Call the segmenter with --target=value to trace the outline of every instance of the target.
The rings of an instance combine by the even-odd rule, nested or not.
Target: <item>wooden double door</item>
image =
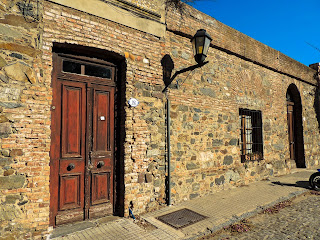
[[[54,54],[53,79],[52,125],[50,175],[50,222],[52,226],[77,221],[113,214],[114,140],[114,112],[115,66],[106,62],[64,55]]]

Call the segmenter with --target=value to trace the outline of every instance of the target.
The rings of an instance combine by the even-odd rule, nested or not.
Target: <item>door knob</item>
[[[105,165],[104,161],[99,161],[97,165],[97,168],[100,168],[104,166]]]
[[[70,171],[75,168],[75,164],[74,163],[70,163],[67,167],[67,170]]]

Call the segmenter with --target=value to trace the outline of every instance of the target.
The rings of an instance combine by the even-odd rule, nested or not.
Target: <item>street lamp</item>
[[[195,69],[199,68],[207,64],[208,61],[204,62],[205,58],[207,57],[207,53],[212,39],[208,33],[203,29],[199,29],[196,33],[192,38],[191,41],[193,49],[195,61],[197,62],[197,64],[177,71],[171,76],[174,65],[173,61],[169,54],[165,55],[161,61],[161,64],[163,68],[163,76],[165,87],[162,92],[166,92],[167,106],[167,135],[166,133],[167,143],[167,179],[168,205],[171,206],[171,175],[170,170],[171,172],[170,164],[171,166],[170,133],[170,101],[168,95],[167,89],[168,87],[176,77],[178,75],[185,72],[191,71]]]
[[[207,57],[207,53],[212,39],[208,33],[203,29],[199,29],[201,30],[198,30],[191,40],[195,61],[199,64],[203,63],[206,57]]]
[[[172,71],[174,67],[174,63],[169,55],[165,55],[161,62],[163,68],[165,87],[162,92],[164,93],[173,80],[177,77],[176,76],[182,73],[194,70],[194,69],[199,68],[207,64],[208,62],[209,61],[204,62],[205,58],[207,57],[207,53],[212,39],[208,33],[203,29],[199,29],[194,36],[190,40],[192,44],[195,61],[197,62],[197,64],[177,71],[171,76]]]

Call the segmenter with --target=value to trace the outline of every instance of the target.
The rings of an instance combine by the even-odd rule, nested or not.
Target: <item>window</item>
[[[71,73],[80,74],[84,75],[97,77],[110,79],[111,77],[111,69],[107,67],[98,65],[94,65],[90,64],[76,62],[65,60],[63,60],[63,64],[62,68],[63,72]]]
[[[241,143],[240,142],[241,150],[241,162],[256,160],[263,160],[263,149],[262,126],[262,116],[261,111],[252,110],[244,109],[239,109],[239,119],[241,127],[240,131],[240,135]]]

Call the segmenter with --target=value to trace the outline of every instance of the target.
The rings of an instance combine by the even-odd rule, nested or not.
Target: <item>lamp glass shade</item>
[[[204,46],[205,41],[204,36],[200,36],[202,37],[197,37],[196,40],[196,54],[203,54]]]
[[[202,63],[205,59],[207,55],[208,50],[212,39],[208,33],[203,29],[201,29],[197,31],[197,32],[191,40],[193,49],[194,56],[197,63]]]
[[[191,41],[192,45],[193,53],[194,57],[196,54],[196,48],[195,44],[196,42],[194,37]]]
[[[211,39],[207,38],[205,38],[204,47],[203,54],[207,56],[208,50],[210,45]]]

